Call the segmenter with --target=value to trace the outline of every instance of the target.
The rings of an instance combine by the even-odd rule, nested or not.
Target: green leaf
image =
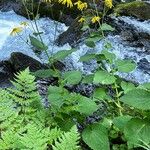
[[[95,54],[87,54],[85,55],[80,57],[79,61],[82,62],[87,62],[93,59],[95,59]]]
[[[103,38],[103,36],[98,32],[100,31],[96,32],[98,31],[94,32],[91,32],[90,34],[90,38],[95,38],[96,36],[99,40]]]
[[[63,76],[64,80],[67,84],[73,85],[77,84],[81,81],[82,77],[82,73],[79,71],[67,71],[69,72],[65,72]]]
[[[139,147],[139,144],[144,146],[144,142],[145,143],[150,146],[149,144],[150,142],[150,122],[147,120],[136,118],[134,118],[129,121],[128,122],[125,127],[124,132],[125,138],[127,139],[128,143],[129,149],[134,147]]]
[[[114,31],[116,29],[112,27],[108,24],[104,23],[103,23],[101,27],[100,26],[100,30],[105,31]]]
[[[112,43],[108,41],[107,41],[104,46],[107,50],[112,48]]]
[[[52,105],[53,105],[60,108],[63,104],[64,102],[63,96],[64,98],[67,93],[68,95],[68,91],[65,89],[61,87],[53,86],[49,86],[48,91],[48,99],[51,104]]]
[[[36,36],[43,34],[43,32],[34,32],[33,35]]]
[[[91,125],[87,127],[83,130],[82,136],[83,140],[91,149],[96,150],[110,150],[108,137],[108,133],[106,128],[102,125],[100,123],[96,123],[96,124]]]
[[[56,77],[57,76],[54,70],[50,69],[42,69],[40,70],[39,70],[35,72],[32,73],[33,75],[40,78],[44,78],[53,77],[53,76]]]
[[[78,105],[77,106],[77,111],[83,114],[88,115],[88,116],[93,114],[93,112],[94,112],[99,108],[96,103],[92,100],[83,96],[82,96],[79,101]]]
[[[90,28],[89,27],[86,23],[85,26],[84,24],[81,30],[84,31]]]
[[[109,129],[111,128],[113,123],[111,119],[105,118],[104,118],[101,124],[106,128]]]
[[[51,57],[51,61],[57,61],[58,60],[59,61],[64,59],[72,53],[76,51],[76,49],[72,49],[70,50],[63,50],[59,51],[56,53]]]
[[[85,42],[85,43],[88,47],[93,48],[96,46],[94,41],[92,40],[87,39]]]
[[[52,144],[52,149],[55,150],[79,150],[80,148],[79,143],[80,137],[77,127],[75,125],[69,130],[71,131],[63,133],[61,137],[60,137],[56,140],[55,141],[53,146]]]
[[[118,69],[119,72],[123,72],[127,73],[132,71],[136,68],[136,64],[130,60],[121,60],[119,59],[115,61],[115,64]]]
[[[150,83],[146,83],[139,85],[138,88],[148,90],[150,90]]]
[[[92,74],[85,76],[83,80],[82,79],[82,83],[88,83],[86,84],[91,83],[92,83],[94,78],[94,75]]]
[[[40,41],[36,38],[30,35],[29,37],[32,45],[33,46],[40,50],[47,50],[48,48],[44,43]]]
[[[122,90],[123,89],[125,94],[130,91],[136,88],[134,84],[132,83],[127,82],[123,81],[121,83]]]
[[[105,71],[97,71],[94,76],[94,83],[97,84],[99,83],[108,85],[109,84],[113,84],[115,82],[116,78],[112,75],[109,73]]]
[[[134,89],[136,90],[132,90],[130,91],[122,97],[121,96],[121,101],[124,103],[129,105],[130,106],[140,109],[145,110],[150,110],[150,92],[147,91],[142,89]]]
[[[100,88],[96,88],[94,91],[93,97],[100,100],[104,100],[107,96],[105,90],[106,89]]]
[[[108,50],[104,50],[100,53],[104,54],[105,58],[111,63],[114,63],[112,62],[116,59],[116,55],[113,53],[108,52]]]
[[[122,116],[116,117],[113,119],[113,124],[122,131],[123,131],[125,126],[128,122],[128,121],[132,119],[132,117],[127,115],[126,116]]]

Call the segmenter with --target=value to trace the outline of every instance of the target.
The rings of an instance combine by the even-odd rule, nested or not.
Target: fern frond
[[[63,133],[61,137],[58,138],[58,140],[55,140],[55,145],[51,146],[53,147],[53,150],[79,150],[80,147],[78,146],[79,144],[80,135],[79,134],[76,126],[73,126],[70,131],[70,132]]]
[[[53,142],[55,140],[63,133],[57,128],[51,129],[47,127],[48,128],[41,128],[41,126],[39,126],[33,123],[31,123],[27,125],[24,129],[26,129],[26,132],[22,134],[19,135],[19,139],[22,144],[24,145],[25,149],[30,149],[43,150],[47,149],[49,143],[50,146]]]
[[[22,144],[20,143],[18,138],[18,134],[16,133],[12,130],[8,130],[4,132],[1,132],[0,145],[0,150],[16,149],[21,149],[22,148]]]
[[[30,110],[33,111],[34,108],[36,111],[36,109],[41,108],[40,96],[36,89],[35,77],[31,75],[28,68],[26,70],[22,71],[19,73],[14,76],[16,76],[15,81],[12,81],[14,88],[8,89],[9,93],[10,91],[11,98],[15,103],[21,107],[21,110],[24,109],[23,111],[27,111],[26,112]],[[30,108],[31,108],[33,109],[29,109]]]
[[[42,129],[37,126],[38,125],[32,124],[28,124],[25,128],[27,129],[26,132],[20,135],[19,138],[22,144],[24,145],[25,149],[31,149],[42,150],[46,149],[47,145],[47,139],[43,133],[41,133],[45,131],[42,131],[46,129]]]
[[[5,90],[0,89],[0,128],[2,129],[10,127],[10,126],[16,119],[18,115],[18,113],[16,109],[14,108],[15,106],[14,107],[13,102],[10,98],[10,97],[9,93]]]

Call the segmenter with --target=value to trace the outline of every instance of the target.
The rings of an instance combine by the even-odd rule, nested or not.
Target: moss
[[[115,13],[120,15],[131,16],[144,20],[146,20],[150,19],[150,4],[149,4],[145,2],[139,1],[135,1],[133,2],[122,4],[120,4],[115,7],[114,12]]]

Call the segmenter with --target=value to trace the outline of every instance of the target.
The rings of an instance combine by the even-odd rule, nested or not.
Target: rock
[[[21,1],[13,0],[14,1],[10,0],[0,0],[0,10],[3,11],[11,11],[12,10],[17,11],[21,10],[21,5],[22,7]]]
[[[133,1],[135,2],[126,3],[117,5],[114,9],[114,13],[119,15],[132,16],[138,18],[142,20],[146,20],[150,19],[150,4],[146,2],[138,1]]]
[[[42,69],[48,69],[48,65],[44,64],[43,64],[35,59],[20,52],[14,52],[13,54],[12,52],[10,59],[5,61],[0,62],[0,87],[7,87],[7,85],[11,85],[10,84],[9,80],[14,78],[14,73],[21,71],[29,67],[30,71],[33,72]],[[65,66],[62,62],[58,61],[56,62],[52,65],[56,67],[54,68],[57,69],[61,71],[65,68]],[[49,82],[49,84],[53,84],[53,82],[56,82],[57,84],[58,79],[56,78],[49,78],[45,79],[42,79]]]
[[[55,20],[67,24],[65,25],[70,25],[73,20],[79,15],[77,14],[81,14],[81,12],[75,7],[74,7],[70,9],[66,9],[64,6],[64,5],[57,3],[59,2],[54,2],[53,4],[47,3],[43,3],[41,2],[39,9],[39,13],[40,17],[50,17],[50,18]],[[3,11],[8,11],[13,10],[18,14],[27,18],[29,18],[29,16],[28,16],[25,8],[22,2],[23,1],[17,0],[13,0],[15,1],[9,0],[0,0],[0,10]],[[30,14],[30,18],[33,19],[33,15],[36,16],[37,11],[39,2],[36,0],[33,5],[33,14],[31,12]],[[26,3],[27,8],[32,12],[32,5],[30,0],[28,3]]]
[[[141,59],[138,63],[138,69],[140,69],[149,74],[150,74],[150,62],[147,62],[149,61],[145,58]]]
[[[35,59],[20,52],[15,52],[13,53],[12,53],[10,58],[9,61],[11,65],[12,65],[15,72],[19,72],[18,71],[26,69],[28,66],[31,72],[32,71],[36,71],[40,69],[46,68],[46,66]]]
[[[52,3],[54,4],[49,3],[45,3],[41,2],[40,7],[39,6],[39,2],[34,2],[33,6],[33,14],[31,14],[30,13],[30,18],[33,19],[33,15],[34,13],[34,16],[38,15],[37,14],[37,9],[39,8],[39,13],[40,17],[48,17],[52,19],[66,24],[66,25],[70,25],[73,20],[81,13],[76,7],[71,8],[67,8],[63,5],[57,2]],[[19,1],[20,5],[20,9],[17,9],[13,8],[14,11],[18,14],[23,16],[27,18],[29,18],[25,9],[24,5],[20,2]],[[31,13],[32,11],[32,5],[30,1],[26,4],[26,5],[28,9],[29,9]]]
[[[9,80],[12,79],[14,70],[13,69],[13,68],[9,61],[4,61],[0,62],[0,87],[4,87],[2,88],[8,87],[11,83],[10,84]]]
[[[83,31],[81,29],[83,25],[83,24],[78,22],[79,19],[77,19],[79,18],[75,19],[67,30],[68,31],[66,31],[59,35],[55,42],[57,45],[61,46],[67,43],[68,43],[72,46],[76,46],[75,45],[80,38],[81,40],[82,34],[83,36]]]
[[[123,40],[128,43],[128,45],[135,47],[140,47],[143,51],[145,53],[150,54],[150,43],[149,45],[150,37],[150,33],[148,28],[146,28],[150,25],[148,21],[142,21],[134,18],[128,17],[113,17],[107,16],[107,20],[104,20],[113,27],[115,28],[115,32],[112,33],[115,35],[120,35]]]

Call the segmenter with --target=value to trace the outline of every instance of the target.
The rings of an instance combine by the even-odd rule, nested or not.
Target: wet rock
[[[48,65],[47,64],[43,64],[35,59],[20,52],[15,52],[11,54],[11,56],[9,60],[0,62],[0,87],[4,81],[7,82],[11,79],[13,78],[14,74],[15,73],[23,70],[29,67],[30,71],[33,72],[42,69],[48,69]],[[53,64],[53,65],[55,68],[61,71],[65,68],[65,66],[62,62],[58,61]],[[56,82],[57,84],[57,79],[55,78],[49,78],[45,79],[42,79],[47,81],[47,84],[53,84],[53,82]],[[43,82],[41,83],[43,84]],[[43,87],[45,86],[41,86]]]
[[[9,60],[1,61],[0,64],[0,87],[2,87],[6,85],[7,87],[7,83],[11,83],[8,81],[13,78],[14,74],[15,73],[22,70],[27,69],[25,68],[29,67],[30,71],[35,71],[41,69],[46,68],[46,66],[42,64],[38,61],[34,59],[31,57],[19,52],[16,52],[12,53],[10,58]]]
[[[0,0],[0,10],[3,11],[9,11],[13,10],[17,11],[21,10],[21,5],[22,7],[21,1],[13,0]]]
[[[11,83],[10,84],[9,80],[12,79],[14,70],[13,69],[13,68],[9,61],[4,61],[0,62],[0,87],[8,87]]]
[[[46,68],[46,66],[33,58],[24,54],[20,52],[16,52],[12,53],[9,61],[13,67],[13,68],[16,72],[22,70],[27,69],[25,68],[29,67],[30,71],[36,71],[40,69]]]
[[[29,15],[28,15],[26,10],[22,2],[23,1],[17,0],[1,0],[0,3],[0,10],[3,11],[8,11],[13,10],[18,14],[27,18],[33,19],[37,14],[37,9],[39,9],[39,13],[40,17],[50,17],[50,18],[55,20],[67,24],[65,25],[70,25],[72,21],[76,18],[78,14],[82,14],[81,13],[76,7],[74,7],[70,9],[66,9],[64,6],[57,2],[52,3],[54,4],[40,2],[40,8],[39,5],[39,0],[34,1],[33,6],[32,8],[32,6],[31,1],[27,2],[26,1],[26,5],[29,11],[34,13],[29,13]],[[33,8],[33,12],[32,9]]]
[[[135,47],[137,47],[141,48],[142,51],[148,53],[146,54],[150,54],[150,43],[149,45],[150,39],[150,30],[149,25],[150,27],[150,22],[148,21],[143,21],[130,17],[107,17],[106,23],[107,22],[112,26],[115,28],[115,32],[112,34],[116,35],[120,35],[123,40],[128,43],[128,45]]]
[[[117,5],[114,10],[115,13],[122,16],[123,15],[128,16],[132,16],[138,18],[142,20],[146,20],[150,19],[150,14],[149,9],[150,11],[150,4],[146,2],[138,1],[133,1],[135,2],[126,3]]]
[[[138,68],[149,74],[150,74],[150,62],[147,62],[149,61],[145,58],[141,59],[138,63]]]
[[[80,38],[81,40],[81,38],[83,35],[83,31],[81,29],[83,25],[83,24],[78,22],[79,19],[78,18],[74,20],[68,29],[68,30],[59,35],[60,36],[56,39],[55,43],[60,46],[64,45],[64,44],[68,43],[72,46],[76,46],[75,45]]]
[[[73,20],[77,17],[77,15],[81,13],[76,7],[71,8],[69,9],[65,9],[67,8],[63,5],[57,2],[52,3],[54,4],[48,3],[46,3],[40,2],[40,6],[39,7],[39,3],[38,1],[34,2],[33,7],[33,12],[32,9],[32,5],[30,1],[26,4],[26,5],[29,11],[34,13],[32,13],[28,16],[26,11],[24,5],[20,4],[20,9],[17,9],[13,8],[13,9],[17,14],[27,17],[25,18],[29,18],[30,15],[31,20],[32,19],[37,15],[37,11],[39,8],[39,10],[38,14],[39,12],[40,17],[48,17],[52,19],[66,24],[66,25],[70,25]]]

